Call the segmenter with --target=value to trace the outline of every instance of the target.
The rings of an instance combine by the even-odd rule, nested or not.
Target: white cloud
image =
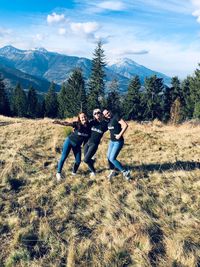
[[[196,6],[200,8],[200,4],[199,0],[191,0],[191,3],[195,6]]]
[[[193,5],[195,9],[195,11],[191,14],[196,17],[197,17],[197,22],[200,23],[200,1],[198,0],[191,0],[191,2]]]
[[[2,37],[10,35],[12,32],[12,30],[10,29],[8,29],[0,27],[0,37]]]
[[[115,51],[116,53],[116,55],[120,56],[135,55],[142,55],[147,54],[150,52],[144,49],[140,50],[124,49],[126,50],[121,50]]]
[[[83,23],[71,23],[70,26],[71,29],[74,34],[78,34],[89,35],[94,34],[100,27],[100,25],[98,23],[94,22],[87,22]]]
[[[55,13],[56,12],[52,13],[53,14],[47,16],[47,23],[49,24],[58,23],[66,21],[65,15],[64,14],[60,14],[60,15]]]
[[[125,4],[123,2],[119,1],[105,1],[100,3],[99,4],[98,2],[97,7],[102,9],[116,11],[120,11],[125,9]]]
[[[65,35],[66,33],[66,29],[64,28],[59,28],[58,32],[60,36],[61,35]]]
[[[135,11],[137,7],[137,9],[147,12],[159,12],[157,13],[165,12],[169,12],[185,14],[190,14],[191,12],[191,5],[190,0],[167,0],[163,1],[157,0],[133,0],[135,1],[127,0],[110,0],[106,1],[106,0],[102,1],[98,0],[88,1],[80,0],[76,0],[77,3],[86,11],[93,13],[98,13],[102,12],[106,10],[117,11],[121,11],[125,10],[130,11]]]
[[[195,11],[191,14],[196,17],[197,17],[197,22],[200,23],[200,9]]]
[[[135,0],[129,5],[133,7],[136,6],[141,8],[143,5],[143,8],[148,9],[148,11],[152,10],[152,11],[156,12],[154,11],[163,12],[161,11],[186,14],[189,14],[191,9],[191,5],[189,1],[187,0],[167,0],[163,1],[157,0]],[[127,0],[128,3],[131,3],[129,2],[131,1]]]
[[[102,41],[100,42],[104,45],[109,43],[113,36],[108,34],[109,35],[102,34],[98,35],[100,34],[95,34],[95,42]]]
[[[38,35],[37,33],[34,37],[35,41],[41,41],[45,39],[45,35],[43,34],[38,33]]]

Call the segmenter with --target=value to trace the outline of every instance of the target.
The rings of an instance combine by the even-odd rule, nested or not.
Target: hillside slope
[[[92,60],[83,57],[71,56],[66,55],[48,51],[43,48],[39,48],[32,50],[24,50],[18,49],[12,46],[8,45],[0,48],[0,61],[3,66],[8,68],[16,72],[16,69],[24,73],[34,76],[34,79],[40,78],[46,80],[50,82],[54,81],[56,84],[60,85],[68,79],[74,69],[78,68],[82,69],[84,78],[87,84],[91,74]],[[108,91],[111,82],[116,78],[119,83],[119,89],[121,93],[126,93],[130,79],[137,74],[140,78],[143,85],[145,77],[149,77],[153,75],[157,75],[158,77],[163,78],[163,80],[166,85],[170,85],[171,81],[171,78],[161,73],[152,70],[140,65],[132,60],[127,58],[116,62],[111,66],[106,64],[105,71],[105,83],[106,91]],[[41,86],[41,91],[46,91],[42,88]],[[31,83],[33,79],[29,79]],[[28,75],[27,78],[28,81]]]
[[[199,136],[200,126],[195,126],[189,123],[178,127],[172,126],[165,126],[157,122],[146,125],[142,125],[131,122],[127,131],[125,145],[119,157],[121,161],[131,167],[133,180],[128,182],[123,179],[120,174],[110,183],[105,176],[108,174],[106,156],[108,133],[104,138],[97,153],[97,160],[96,165],[99,172],[95,178],[89,178],[87,167],[82,163],[77,177],[70,176],[73,157],[69,158],[64,167],[65,180],[59,184],[55,183],[56,164],[60,156],[62,146],[66,133],[71,129],[53,124],[50,119],[38,120],[17,119],[0,116],[0,210],[1,214],[0,223],[0,266],[70,266],[97,266],[101,267],[128,266],[146,267],[151,266],[161,267],[180,266],[189,267],[200,266],[200,212],[199,208],[200,198],[199,192],[200,186],[200,141]]]
[[[0,63],[0,73],[3,77],[6,88],[15,88],[19,82],[22,87],[22,88],[27,90],[28,89],[32,86],[34,88],[38,91],[43,92],[47,92],[51,84],[49,81],[41,78],[35,77],[33,76],[13,68],[7,67],[5,64],[5,66]],[[57,92],[59,89],[60,91],[60,86],[56,85],[55,84]]]

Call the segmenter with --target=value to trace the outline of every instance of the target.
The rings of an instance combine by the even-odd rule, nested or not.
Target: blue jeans
[[[112,170],[117,169],[120,171],[123,171],[124,169],[124,168],[118,160],[116,159],[124,144],[124,140],[119,140],[121,141],[110,141],[107,154],[107,157],[110,169]]]
[[[81,162],[81,148],[80,146],[76,146],[70,141],[69,137],[67,137],[63,145],[62,153],[61,158],[58,164],[57,172],[60,173],[61,173],[63,165],[71,150],[72,149],[75,159],[74,165],[73,168],[73,172],[76,173]]]

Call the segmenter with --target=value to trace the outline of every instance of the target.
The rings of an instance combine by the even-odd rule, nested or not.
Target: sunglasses
[[[99,112],[95,112],[94,115],[98,115],[102,113],[98,111]]]

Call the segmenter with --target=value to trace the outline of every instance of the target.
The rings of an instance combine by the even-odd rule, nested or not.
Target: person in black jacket
[[[69,122],[55,121],[53,123],[62,125],[67,126],[71,126],[75,129],[74,130],[66,139],[63,146],[62,153],[60,160],[58,164],[57,173],[56,175],[57,181],[60,181],[62,177],[61,178],[61,173],[63,166],[63,165],[71,150],[72,150],[75,158],[75,161],[73,166],[72,175],[76,175],[76,173],[78,169],[81,162],[81,147],[82,143],[86,143],[89,137],[91,132],[91,128],[89,124],[89,122],[85,113],[81,112],[78,116],[78,120],[73,122]]]
[[[110,141],[107,154],[108,164],[109,162],[109,167],[111,171],[107,178],[111,179],[111,178],[116,175],[116,170],[119,170],[128,181],[130,178],[130,171],[125,169],[122,165],[117,159],[117,157],[121,150],[124,144],[124,140],[123,136],[128,127],[128,125],[121,117],[116,114],[113,115],[111,111],[104,109],[103,112],[104,117],[108,120],[108,128],[110,132]]]
[[[91,129],[91,133],[90,137],[84,147],[84,161],[88,166],[91,173],[90,176],[95,176],[96,171],[94,167],[94,161],[92,158],[95,154],[98,148],[100,142],[103,135],[107,130],[108,128],[107,129],[108,122],[104,120],[103,119],[102,113],[100,109],[94,109],[93,111],[93,115],[94,119],[89,122]]]

